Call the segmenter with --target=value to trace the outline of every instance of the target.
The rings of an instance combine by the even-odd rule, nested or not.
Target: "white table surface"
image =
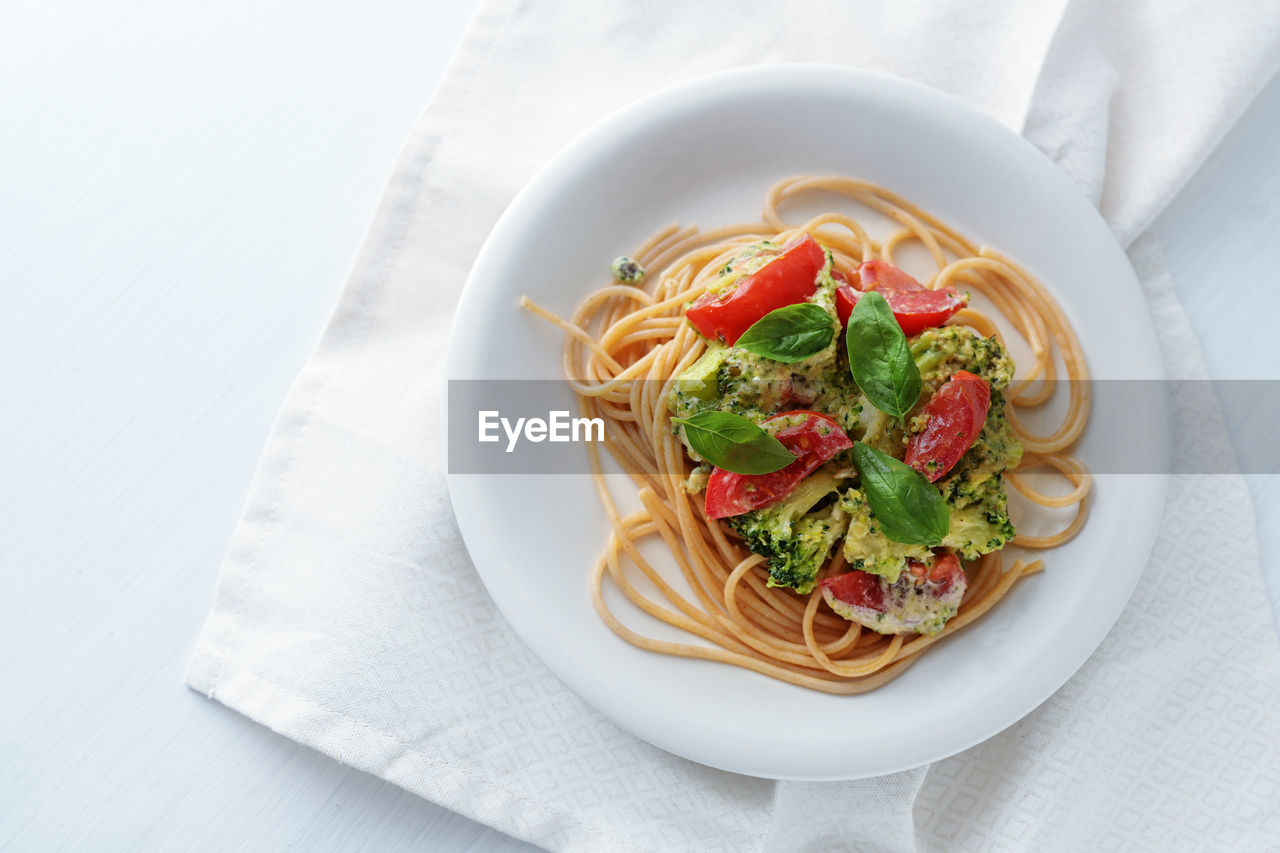
[[[348,5],[280,0],[173,4],[115,1],[5,4],[0,12],[0,492],[5,539],[0,632],[0,849],[248,849],[503,850],[527,846],[284,739],[183,687],[181,674],[212,597],[217,569],[278,405],[322,331],[404,137],[444,72],[476,2],[418,4],[397,0]],[[1158,224],[1215,377],[1280,379],[1280,336],[1256,336],[1242,347],[1239,305],[1260,306],[1273,289],[1280,254],[1280,82],[1272,82]],[[1251,477],[1265,555],[1280,539],[1280,488],[1275,477]],[[1280,600],[1280,560],[1266,561],[1273,601]]]

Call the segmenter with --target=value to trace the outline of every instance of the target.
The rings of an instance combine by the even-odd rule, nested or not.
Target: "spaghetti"
[[[586,416],[605,419],[605,445],[634,481],[642,509],[623,515],[608,488],[595,444],[587,444],[595,485],[612,527],[607,545],[589,578],[596,611],[615,633],[638,647],[668,654],[734,664],[790,683],[830,693],[851,694],[872,690],[897,676],[935,642],[964,628],[993,607],[1019,580],[1044,568],[1041,560],[1016,560],[1006,569],[997,550],[966,566],[968,583],[957,613],[934,635],[882,635],[839,617],[827,607],[818,588],[806,595],[768,584],[764,557],[750,553],[718,521],[708,519],[701,501],[684,487],[690,468],[681,443],[670,428],[667,401],[674,379],[700,357],[707,343],[683,318],[684,305],[701,296],[727,262],[748,245],[766,239],[782,243],[806,231],[833,253],[837,269],[850,270],[873,258],[890,262],[910,244],[922,247],[938,270],[927,287],[959,287],[983,294],[1030,351],[1030,362],[1005,396],[1009,424],[1026,451],[1017,469],[1006,472],[1007,482],[1029,502],[1046,507],[1075,507],[1075,518],[1064,530],[1048,536],[1017,535],[1011,543],[1031,550],[1052,548],[1075,537],[1087,519],[1090,476],[1070,452],[1085,427],[1090,409],[1087,368],[1077,337],[1060,307],[1041,284],[1008,257],[976,245],[926,211],[881,187],[846,177],[795,177],[782,180],[767,192],[762,223],[734,225],[707,231],[671,226],[655,234],[632,255],[648,272],[646,288],[614,283],[591,293],[567,322],[526,299],[521,304],[566,331],[563,370]],[[833,192],[890,218],[897,229],[879,241],[854,217],[830,211],[798,225],[785,223],[779,209],[801,195]],[[708,643],[676,642],[644,636],[623,623],[607,605],[603,588],[606,577],[639,609]],[[1060,363],[1070,381],[1066,411],[1057,427],[1047,434],[1032,432],[1018,412],[1043,406],[1052,399]],[[682,593],[642,552],[638,544],[647,538],[664,542],[692,595]],[[1004,343],[1001,323],[971,306],[949,320]],[[1039,467],[1058,471],[1071,485],[1069,494],[1049,495],[1031,488],[1024,474]],[[836,548],[818,577],[829,577],[845,569],[842,551]],[[641,591],[640,577],[657,593]]]

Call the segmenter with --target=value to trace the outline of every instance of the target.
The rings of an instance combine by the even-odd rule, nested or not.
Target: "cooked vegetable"
[[[714,409],[741,414],[759,423],[773,414],[791,409],[815,409],[834,417],[846,431],[854,428],[858,420],[856,412],[849,411],[862,398],[842,357],[838,359],[834,340],[828,348],[800,362],[784,364],[738,347],[713,347],[676,378],[667,406],[673,415],[684,417],[699,411]]]
[[[997,475],[974,487],[962,505],[952,505],[950,529],[942,544],[959,552],[964,559],[970,560],[1001,549],[1013,539],[1017,533],[1007,513],[1007,494],[1001,476]]]
[[[646,273],[639,263],[629,257],[621,256],[614,260],[611,266],[611,271],[614,278],[621,283],[637,285],[643,282]]]
[[[755,475],[736,473],[718,468],[711,473],[707,486],[705,508],[708,518],[724,518],[739,515],[775,502],[786,496],[808,475],[839,452],[852,447],[852,442],[831,418],[812,411],[794,411],[773,416],[762,424],[763,430],[772,435],[789,453],[794,454],[794,461],[781,470]]]
[[[680,405],[681,401],[691,398],[702,403],[714,402],[718,394],[718,374],[728,352],[725,347],[713,346],[708,348],[693,364],[678,376],[674,385],[669,410],[678,417],[686,417],[697,411],[702,410],[703,406],[691,407]]]
[[[951,525],[943,545],[958,550],[964,559],[973,559],[1004,547],[1017,534],[1007,512],[1007,495],[1002,476],[1003,471],[1016,467],[1021,460],[1022,448],[1011,432],[1002,402],[997,394],[979,438],[951,472],[937,484],[951,508]]]
[[[842,495],[840,501],[841,507],[850,519],[843,546],[845,561],[850,567],[884,577],[890,582],[895,581],[906,567],[909,559],[926,560],[930,553],[929,547],[923,545],[902,543],[891,540],[886,536],[864,492],[857,488],[849,488]]]
[[[838,503],[814,510],[815,506],[838,490],[839,480],[829,471],[823,468],[804,480],[785,498],[768,506],[728,519],[727,524],[742,536],[751,552],[766,557],[770,576],[768,585],[789,587],[801,593],[812,592],[818,570],[825,561],[833,545],[844,533],[848,520]]]
[[[855,272],[854,279],[850,284],[856,284],[857,289],[862,292],[879,291],[883,293],[894,292],[927,291],[928,289],[910,274],[888,261],[880,259],[872,259],[861,264]]]
[[[985,379],[993,393],[1004,390],[1011,382],[1015,365],[1003,346],[993,338],[986,338],[964,326],[947,326],[925,331],[910,341],[911,352],[921,375],[925,393],[931,394],[956,372],[962,369]]]
[[[703,336],[712,341],[721,340],[731,345],[752,325],[775,309],[807,300],[817,290],[817,276],[827,263],[827,254],[809,235],[805,234],[786,245],[761,268],[739,280],[726,290],[706,293],[686,308],[685,316]]]
[[[862,571],[854,571],[828,578],[822,582],[823,598],[837,614],[879,632],[889,634],[912,632],[929,635],[940,632],[948,619],[957,612],[968,583],[960,563],[952,552],[944,552],[931,560],[932,565],[912,559],[908,571],[904,572],[893,582]]]
[[[906,450],[904,462],[922,474],[931,482],[935,482],[949,472],[974,442],[982,430],[986,420],[991,398],[990,389],[985,380],[967,371],[961,370],[952,375],[930,399],[925,408],[926,425],[923,431],[912,436]]]
[[[902,270],[884,260],[873,260],[860,265],[856,276],[860,289],[846,283],[837,289],[835,304],[840,321],[846,325],[853,308],[867,292],[878,292],[882,294],[896,321],[906,336],[915,336],[928,327],[940,326],[967,304],[967,298],[950,288],[935,290],[928,289]]]
[[[854,459],[863,489],[885,535],[896,542],[932,546],[940,545],[949,528],[949,509],[940,492],[917,472],[898,459],[860,442],[853,447]]]

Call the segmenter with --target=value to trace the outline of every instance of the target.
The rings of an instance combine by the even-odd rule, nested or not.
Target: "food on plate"
[[[615,280],[625,284],[633,284],[638,285],[643,282],[645,274],[643,267],[632,258],[625,256],[620,256],[614,260],[611,266],[611,272]]]
[[[1068,382],[1065,414],[1050,434],[1032,432],[1019,414],[1053,400],[1056,378],[1087,379],[1084,357],[1070,324],[1048,291],[1014,261],[973,243],[933,216],[884,189],[852,178],[787,178],[768,191],[763,222],[702,231],[672,226],[612,266],[615,282],[593,293],[568,321],[525,299],[523,305],[567,330],[565,367],[586,415],[604,418],[607,449],[635,483],[640,509],[624,513],[608,488],[594,444],[587,447],[613,531],[591,579],[595,607],[616,634],[645,649],[736,664],[791,683],[834,693],[866,692],[897,676],[933,643],[975,621],[1043,563],[1018,557],[1005,567],[1004,551],[1055,547],[1073,537],[1086,521],[1090,476],[1070,454],[1089,417],[1087,383]],[[683,642],[647,637],[625,623],[605,597],[606,576],[639,609],[704,641]],[[1074,518],[1053,536],[1020,535],[1010,514],[1009,485],[1032,507],[1075,507]],[[842,195],[844,208],[788,224],[782,211],[818,193]],[[1072,486],[1068,494],[1048,495],[1032,489],[1023,474],[1038,467],[1057,470]],[[640,543],[659,539],[674,558],[675,572],[659,570]],[[880,236],[864,223],[879,217],[894,224]],[[1013,338],[1027,351],[1016,366],[1009,347]],[[918,276],[904,269],[912,252]]]

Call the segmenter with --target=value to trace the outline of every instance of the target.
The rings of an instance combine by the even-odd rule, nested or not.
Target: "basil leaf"
[[[859,473],[862,488],[886,537],[899,543],[938,546],[949,531],[950,523],[949,508],[938,489],[914,469],[891,456],[861,442],[855,442],[853,446],[854,461]]]
[[[828,346],[834,336],[834,321],[831,315],[817,304],[803,302],[782,307],[767,314],[747,329],[738,339],[735,345],[761,356],[783,363],[795,363],[816,354]]]
[[[873,405],[902,422],[918,400],[921,389],[921,376],[904,335],[884,297],[875,291],[863,293],[849,315],[846,339],[849,363],[854,380]]]
[[[686,418],[671,418],[672,424],[683,424],[689,443],[696,453],[717,467],[739,474],[764,474],[776,471],[795,461],[796,457],[773,436],[745,417],[723,411],[703,411]]]

